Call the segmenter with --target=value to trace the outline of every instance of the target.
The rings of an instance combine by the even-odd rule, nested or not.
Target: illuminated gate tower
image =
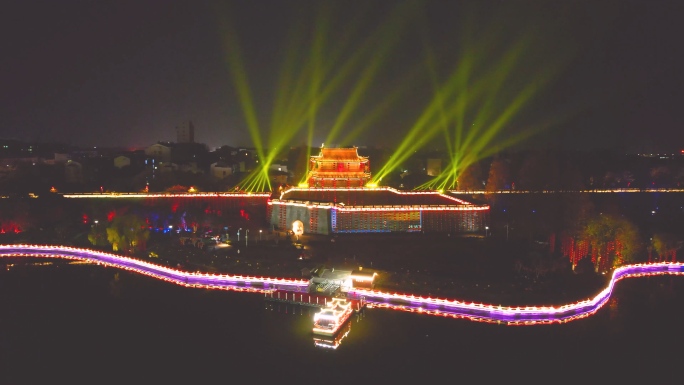
[[[389,232],[434,232],[457,233],[483,232],[488,219],[489,206],[466,202],[450,194],[437,191],[401,191],[388,187],[366,187],[370,180],[369,159],[358,155],[356,148],[330,148],[321,150],[320,156],[312,156],[310,160],[310,171],[307,177],[308,187],[293,187],[281,192],[278,199],[269,199],[267,216],[271,224],[281,229],[290,229],[306,234]]]
[[[319,156],[311,156],[309,163],[309,167],[310,171],[308,175],[307,180],[309,187],[330,187],[334,188],[341,187],[364,187],[371,177],[369,159],[358,155],[357,148],[352,148],[322,148]]]

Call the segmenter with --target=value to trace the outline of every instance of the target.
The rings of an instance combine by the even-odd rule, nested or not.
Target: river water
[[[111,268],[55,262],[49,265],[24,266],[25,261],[3,260],[16,265],[0,270],[0,383],[189,383],[193,384],[216,383],[234,384],[276,382],[308,384],[321,383],[446,383],[510,381],[532,383],[587,381],[643,380],[652,383],[681,383],[679,368],[683,359],[684,277],[631,278],[619,282],[612,301],[592,317],[560,325],[506,326],[372,308],[352,319],[349,332],[336,349],[317,346],[311,333],[313,309],[266,302],[261,294],[190,289]]]

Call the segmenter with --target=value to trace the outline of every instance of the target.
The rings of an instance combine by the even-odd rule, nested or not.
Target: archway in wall
[[[292,230],[298,241],[301,235],[303,235],[304,231],[304,226],[303,222],[299,220],[295,220],[292,224]]]

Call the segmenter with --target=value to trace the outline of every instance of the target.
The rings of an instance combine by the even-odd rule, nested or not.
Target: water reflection
[[[678,332],[684,319],[684,279],[659,277],[627,281],[619,283],[615,297],[619,300],[612,320],[608,304],[595,316],[577,322],[530,328],[505,327],[382,309],[372,309],[351,318],[351,331],[317,345],[312,332],[313,314],[319,309],[266,302],[262,295],[187,289],[135,274],[120,273],[124,288],[122,298],[116,299],[109,294],[109,282],[117,271],[93,266],[34,267],[29,273],[18,269],[7,272],[0,268],[0,302],[0,351],[3,361],[0,383],[52,383],[56,374],[76,379],[75,383],[88,383],[105,373],[131,378],[142,375],[172,384],[184,379],[191,383],[210,383],[227,375],[239,383],[276,383],[304,378],[325,378],[327,382],[338,382],[331,374],[353,368],[354,379],[342,375],[339,380],[384,383],[423,383],[428,378],[452,378],[459,373],[481,373],[506,376],[528,367],[533,376],[586,381],[588,368],[599,370],[599,378],[610,378],[612,382],[634,383],[641,372],[645,383],[673,384],[682,382],[677,376],[682,354],[671,354],[684,346],[684,336]],[[673,295],[661,298],[660,293],[672,285]],[[660,374],[671,378],[652,378]],[[255,371],[255,356],[260,362]]]
[[[314,307],[294,305],[290,304],[273,302],[269,301],[264,301],[264,309],[275,312],[279,313],[305,316],[313,318],[313,316],[319,309],[318,307]]]
[[[357,323],[366,318],[365,309],[360,309],[353,314],[340,328],[334,335],[329,336],[311,333],[315,347],[327,350],[335,350],[341,345],[343,340],[349,336],[353,323]],[[284,314],[307,317],[310,321],[309,325],[313,324],[314,315],[320,311],[319,307],[304,306],[273,302],[269,301],[264,301],[264,309],[268,311]]]

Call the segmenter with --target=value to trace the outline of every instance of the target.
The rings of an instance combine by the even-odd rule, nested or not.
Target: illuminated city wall
[[[407,192],[386,187],[374,188],[291,188],[282,192],[279,199],[273,199],[268,202],[268,216],[270,223],[284,229],[289,229],[296,219],[309,224],[310,233],[324,234],[333,233],[404,232],[418,232],[423,231],[434,232],[457,233],[480,232],[484,231],[490,209],[488,205],[477,205],[437,191]]]
[[[158,198],[144,199],[140,201],[144,206],[153,207],[170,207],[179,210],[183,210],[190,208],[202,209],[210,213],[216,213],[220,211],[224,213],[235,212],[244,209],[249,209],[256,210],[265,206],[268,198],[264,197],[257,198],[233,197],[177,197],[173,198],[166,198],[162,199]]]
[[[322,207],[308,207],[303,205],[299,206],[277,205],[268,205],[267,217],[269,218],[270,224],[274,225],[281,229],[291,230],[293,221],[300,220],[304,225],[304,233],[323,234],[328,234],[331,232],[330,219],[330,210]]]
[[[344,210],[329,206],[323,206],[292,203],[270,204],[268,210],[269,223],[281,229],[290,229],[293,222],[299,219],[305,226],[305,233],[319,234],[342,233],[421,232],[419,231],[455,233],[482,232],[487,221],[489,210],[422,210],[418,209],[392,210]]]
[[[420,211],[351,211],[351,212],[332,210],[331,214],[333,218],[333,232],[342,233],[369,232],[404,232],[421,231],[421,215]]]
[[[427,211],[416,210],[410,211],[406,210],[398,211],[355,211],[351,212],[331,210],[333,232],[340,233],[371,232],[418,232],[422,231],[431,232],[463,233],[484,231],[484,227],[487,220],[488,211]]]
[[[204,228],[219,228],[227,226],[238,226],[246,221],[257,219],[261,224],[266,214],[267,202],[271,194],[217,193],[184,194],[64,194],[64,199],[61,205],[68,204],[71,209],[82,213],[84,221],[107,220],[111,221],[114,216],[127,212],[134,213],[143,218],[150,228],[159,231],[173,225],[173,228],[197,231]]]
[[[75,199],[92,204],[105,204],[137,205],[155,208],[169,208],[173,211],[184,210],[191,208],[204,210],[208,213],[217,213],[220,211],[225,213],[238,211],[241,209],[252,209],[263,208],[266,204],[271,194],[213,193],[206,194],[63,194],[64,198]]]
[[[417,231],[462,233],[483,231],[489,211],[489,206],[478,206],[435,192],[407,193],[387,188],[369,189],[356,188],[347,190],[341,189],[293,189],[290,194],[299,193],[302,200],[289,201],[269,200],[269,194],[228,194],[218,193],[196,194],[131,194],[123,195],[101,194],[68,194],[64,198],[83,198],[77,200],[89,203],[91,210],[100,205],[102,211],[126,205],[132,205],[177,213],[181,213],[189,209],[198,209],[206,215],[218,217],[238,213],[245,218],[266,218],[269,223],[283,230],[290,230],[294,221],[299,220],[304,224],[304,232],[313,234],[387,232],[412,232]],[[376,206],[386,199],[392,204]],[[369,206],[355,206],[366,202]],[[153,219],[151,225],[156,225]]]
[[[422,211],[422,222],[423,230],[429,232],[453,232],[457,233],[478,232],[484,231],[486,223],[488,223],[489,210],[485,211]]]

